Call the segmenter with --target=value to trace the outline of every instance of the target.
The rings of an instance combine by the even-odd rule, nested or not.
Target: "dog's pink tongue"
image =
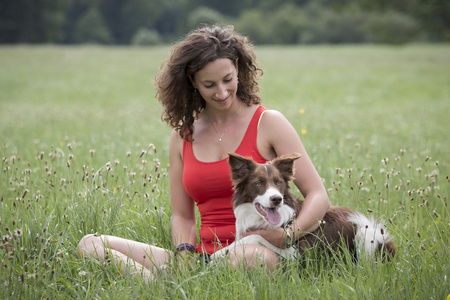
[[[267,209],[267,220],[273,225],[277,225],[280,223],[281,219],[281,215],[278,211],[278,210],[274,208],[269,208],[271,209]]]

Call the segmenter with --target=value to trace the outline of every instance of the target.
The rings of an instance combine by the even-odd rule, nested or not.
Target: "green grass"
[[[87,233],[111,234],[171,248],[168,149],[170,129],[160,121],[161,107],[155,99],[151,79],[169,52],[169,48],[33,47],[0,47],[0,142],[2,160],[0,179],[0,281],[2,298],[118,298],[219,299],[336,299],[445,299],[450,292],[450,215],[448,211],[450,139],[450,45],[413,45],[404,47],[366,46],[256,48],[258,59],[265,72],[261,82],[264,105],[283,112],[298,131],[325,184],[333,204],[346,206],[371,215],[385,222],[399,250],[394,262],[375,265],[362,261],[357,264],[346,262],[346,254],[330,258],[316,258],[312,252],[302,260],[288,265],[269,276],[263,270],[204,268],[162,276],[155,282],[147,285],[137,278],[121,276],[115,266],[76,256],[76,243]]]

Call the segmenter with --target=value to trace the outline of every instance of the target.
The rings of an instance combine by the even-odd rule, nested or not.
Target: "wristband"
[[[291,230],[293,235],[294,235],[294,232],[292,228],[289,224],[287,224],[284,226],[284,230],[286,234],[286,244],[288,248],[292,246],[293,246],[294,240],[295,240],[293,236],[289,233],[289,229]]]
[[[184,250],[186,250],[191,253],[195,253],[195,247],[191,244],[187,243],[183,243],[179,245],[176,248],[176,249],[178,252]]]
[[[293,224],[296,218],[296,214],[294,213],[291,218],[290,222],[284,225],[283,228],[285,232],[286,236],[286,244],[288,248],[293,246],[293,245],[295,241],[295,233],[292,227],[291,228],[291,224]],[[292,236],[289,232],[290,229],[292,232]]]

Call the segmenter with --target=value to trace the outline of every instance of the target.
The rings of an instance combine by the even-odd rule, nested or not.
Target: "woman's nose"
[[[223,98],[221,97],[226,97],[227,95],[227,91],[225,86],[224,85],[220,85],[219,84],[218,89],[216,93],[216,97]]]

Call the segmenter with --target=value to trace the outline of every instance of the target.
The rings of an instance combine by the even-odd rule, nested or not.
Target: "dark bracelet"
[[[179,245],[176,248],[176,249],[178,252],[184,250],[186,250],[190,252],[191,253],[195,253],[196,251],[195,252],[195,247],[191,244],[187,243],[183,243]]]

